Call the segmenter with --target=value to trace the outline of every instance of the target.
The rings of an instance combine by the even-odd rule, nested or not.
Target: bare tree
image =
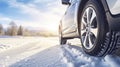
[[[3,27],[1,23],[0,25],[0,35],[3,35],[4,33]]]
[[[23,33],[23,27],[21,26],[19,26],[18,30],[17,35],[21,35],[22,37]]]
[[[17,34],[17,26],[13,20],[9,25],[8,29],[7,30],[8,35],[12,36],[16,36]]]

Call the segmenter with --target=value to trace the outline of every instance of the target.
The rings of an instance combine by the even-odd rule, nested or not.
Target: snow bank
[[[9,48],[11,46],[7,45],[0,44],[0,51],[3,50],[5,50]]]
[[[120,57],[116,56],[106,55],[108,56],[102,57],[96,57],[90,56],[84,53],[82,49],[76,46],[71,46],[73,45],[68,46],[70,45],[64,45],[66,46],[62,46],[63,52],[62,51],[63,55],[62,54],[63,58],[64,59],[62,59],[64,63],[66,63],[68,67],[120,67]]]

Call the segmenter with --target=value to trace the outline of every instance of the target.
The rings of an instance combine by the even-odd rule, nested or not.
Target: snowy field
[[[90,56],[85,54],[81,48],[81,47],[78,47],[78,45],[80,46],[80,43],[78,39],[74,40],[73,39],[71,44],[69,43],[65,45],[60,46],[58,43],[58,38],[54,37],[53,38],[51,37],[46,38],[42,37],[12,37],[14,38],[8,37],[10,38],[4,37],[6,38],[0,38],[0,67],[120,67],[120,57],[118,56],[108,55],[104,57],[96,57]],[[76,45],[73,45],[74,44]]]

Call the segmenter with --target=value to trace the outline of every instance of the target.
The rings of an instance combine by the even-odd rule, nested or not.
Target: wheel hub
[[[82,40],[81,38],[83,46],[87,49],[91,49],[94,45],[95,41],[97,37],[98,26],[97,25],[96,14],[95,10],[91,7],[87,7],[89,8],[86,8],[82,16],[81,26],[80,30],[81,28],[81,36]]]

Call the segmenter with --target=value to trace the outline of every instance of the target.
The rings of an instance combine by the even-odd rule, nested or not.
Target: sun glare
[[[57,32],[58,28],[58,24],[57,23],[55,24],[50,24],[46,26],[46,30],[47,28],[48,30],[53,32]]]

